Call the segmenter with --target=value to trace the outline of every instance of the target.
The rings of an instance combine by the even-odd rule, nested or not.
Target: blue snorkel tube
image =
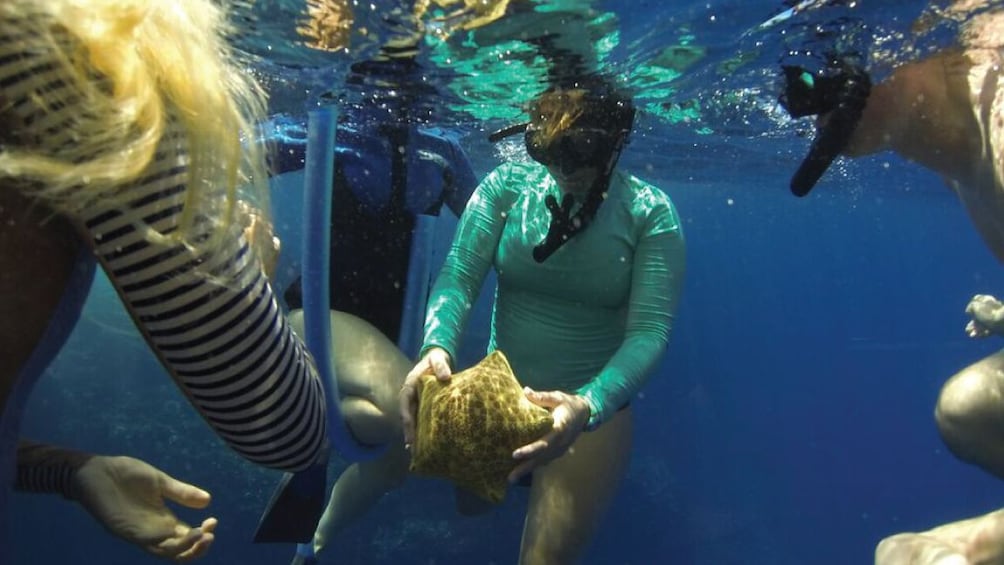
[[[310,112],[308,116],[308,133],[305,165],[302,254],[303,271],[302,284],[305,344],[313,357],[326,399],[326,420],[329,452],[334,449],[342,458],[352,462],[374,458],[383,453],[383,446],[365,446],[356,441],[344,420],[339,407],[340,395],[331,352],[330,301],[330,229],[332,200],[331,181],[334,172],[336,113],[333,108],[327,107]],[[327,471],[329,458],[325,457],[309,469],[295,474],[285,474],[262,517],[254,537],[255,542],[299,543],[297,553],[304,557],[313,557],[312,538],[326,502]]]
[[[330,107],[310,112],[308,120],[308,139],[305,164],[304,211],[302,262],[303,266],[302,287],[305,343],[314,358],[326,397],[327,429],[330,446],[348,461],[358,461],[371,458],[383,452],[381,448],[364,446],[358,443],[346,425],[339,408],[340,395],[331,352],[330,301],[330,230],[332,203],[331,180],[334,174],[336,112]]]

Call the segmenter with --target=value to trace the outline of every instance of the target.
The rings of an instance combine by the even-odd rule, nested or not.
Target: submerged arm
[[[673,230],[656,233],[649,232],[641,238],[635,251],[625,339],[613,356],[594,379],[575,392],[585,398],[590,408],[589,429],[594,429],[627,403],[638,393],[650,377],[667,346],[682,285],[685,266],[685,249],[683,237],[678,225],[674,224]]]
[[[492,264],[505,222],[505,217],[509,204],[505,196],[504,177],[505,165],[488,175],[471,197],[462,215],[449,253],[432,289],[426,318],[425,337],[422,352],[434,346],[442,348],[455,360],[460,338],[473,303],[476,299],[488,271]]]

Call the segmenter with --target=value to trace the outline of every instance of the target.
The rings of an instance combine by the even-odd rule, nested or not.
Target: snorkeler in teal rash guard
[[[447,381],[469,310],[489,269],[495,267],[498,277],[489,348],[504,351],[531,401],[551,410],[555,426],[545,437],[513,452],[519,464],[509,478],[514,482],[532,471],[533,477],[519,563],[574,563],[589,542],[626,469],[632,436],[631,401],[654,371],[668,342],[684,274],[685,250],[680,220],[668,196],[657,188],[614,168],[633,124],[634,110],[631,100],[601,80],[588,79],[549,88],[532,103],[525,135],[529,155],[540,164],[505,164],[490,173],[474,193],[462,217],[450,251],[430,297],[422,358],[407,377],[400,396],[406,444],[413,441],[420,375],[432,373]]]

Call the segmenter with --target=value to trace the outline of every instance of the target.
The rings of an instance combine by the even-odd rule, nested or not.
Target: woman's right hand
[[[452,374],[449,355],[444,349],[437,347],[431,347],[408,374],[401,388],[399,397],[403,431],[406,449],[410,449],[413,444],[415,436],[415,425],[421,388],[421,377],[427,374],[432,374],[443,383],[450,380]]]
[[[966,309],[966,313],[972,320],[967,324],[966,331],[969,336],[975,338],[982,338],[991,335],[999,335],[1004,336],[1004,303],[990,295],[976,295],[969,303]]]

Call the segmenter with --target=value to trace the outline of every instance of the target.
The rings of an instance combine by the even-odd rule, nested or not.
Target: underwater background
[[[984,247],[953,193],[933,174],[890,154],[836,163],[809,197],[797,199],[788,192],[788,180],[807,148],[811,123],[788,121],[777,107],[778,65],[796,33],[838,19],[869,53],[874,75],[941,45],[951,30],[935,29],[917,43],[907,34],[925,2],[801,2],[805,10],[776,25],[758,30],[757,25],[791,6],[780,2],[632,2],[537,2],[536,4],[592,4],[598,13],[615,15],[617,39],[605,64],[634,88],[642,111],[620,167],[666,190],[684,221],[688,258],[685,287],[668,354],[634,406],[636,435],[629,473],[584,562],[590,564],[868,564],[881,537],[983,513],[1003,506],[1004,484],[951,456],[938,437],[932,413],[938,390],[951,374],[1000,347],[999,341],[966,338],[964,308],[972,295],[1004,289],[1004,269]],[[212,492],[210,513],[221,520],[206,564],[286,564],[294,546],[251,544],[252,533],[280,474],[248,465],[225,447],[191,409],[141,340],[108,283],[99,275],[73,338],[36,388],[27,411],[22,435],[95,452],[133,455]],[[527,491],[514,487],[498,511],[478,519],[457,516],[448,484],[414,477],[326,549],[321,563],[515,563]],[[517,118],[519,101],[492,98],[493,93],[534,93],[531,68],[485,69],[486,52],[442,56],[443,40],[423,57],[433,88],[423,120],[461,141],[479,177],[507,158],[525,158],[515,144],[488,145],[484,133]],[[81,509],[55,496],[19,496],[14,500],[16,564],[94,563],[131,565],[160,562],[104,533]],[[270,59],[264,46],[275,31],[261,22],[240,43],[250,66],[271,89],[273,114],[303,125],[307,110],[333,98],[321,95],[346,74],[345,52],[321,53],[292,45]],[[302,173],[276,176],[273,195],[279,235],[287,246],[298,237],[296,220],[284,217],[302,195]],[[304,10],[295,2],[260,2],[251,13],[273,27]],[[488,312],[483,306],[471,322],[466,348],[471,360],[483,350]],[[662,64],[663,74],[630,75],[682,46],[690,61]],[[456,88],[476,69],[483,84],[480,93]],[[367,93],[345,91],[336,100],[365,107]],[[359,15],[360,21],[387,7],[381,5]],[[203,513],[179,512],[194,522]]]

